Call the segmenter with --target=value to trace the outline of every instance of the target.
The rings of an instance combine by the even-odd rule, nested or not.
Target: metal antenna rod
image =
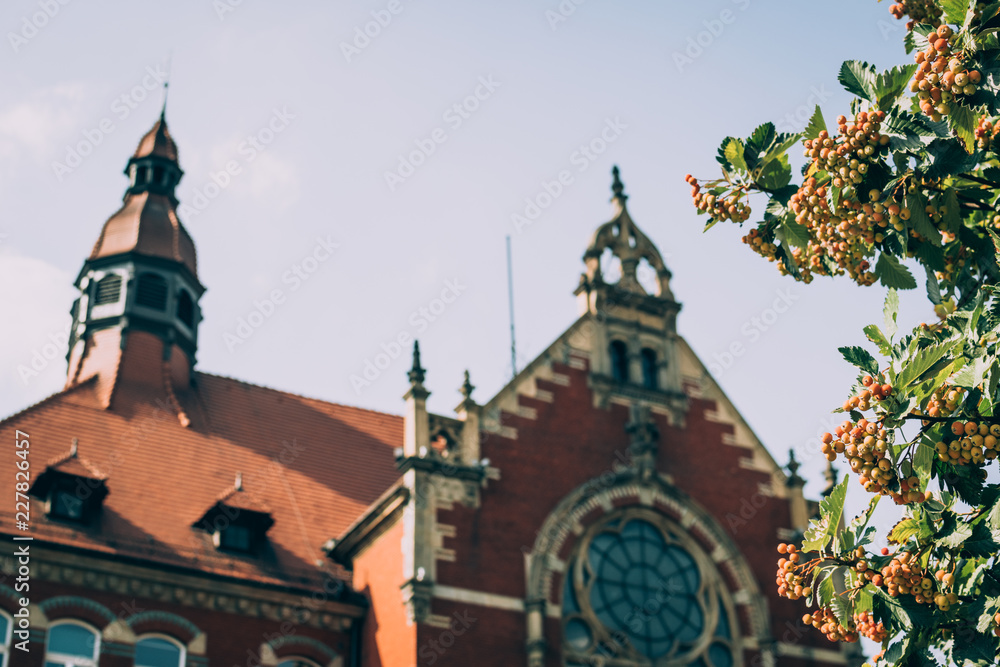
[[[511,342],[512,377],[516,376],[517,372],[516,357],[516,344],[514,318],[513,290],[511,250],[511,237],[507,234],[506,239],[507,264],[509,303],[510,328]]]

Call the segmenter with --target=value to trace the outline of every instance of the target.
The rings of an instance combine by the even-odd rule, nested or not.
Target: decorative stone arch
[[[343,667],[343,658],[334,650],[322,642],[313,638],[295,635],[285,635],[270,640],[261,648],[262,665],[269,665],[276,666],[283,660],[295,657],[302,657],[313,661],[322,667]]]
[[[722,585],[735,605],[743,614],[736,613],[741,632],[738,640],[743,650],[761,650],[765,665],[773,664],[771,649],[772,637],[766,600],[759,588],[749,565],[736,545],[714,517],[687,495],[681,492],[659,475],[650,475],[647,479],[631,468],[586,481],[564,498],[544,521],[531,552],[526,555],[526,610],[528,667],[542,667],[545,663],[544,622],[550,605],[560,610],[561,594],[553,588],[553,575],[566,572],[576,543],[591,524],[608,514],[629,507],[639,507],[656,511],[681,526],[711,560],[720,575]]]
[[[169,612],[159,611],[143,611],[130,616],[124,621],[136,636],[151,633],[171,636],[185,646],[187,654],[204,655],[206,647],[206,638],[203,632],[191,622],[180,616]]]
[[[86,598],[75,596],[58,596],[48,599],[39,604],[39,608],[44,614],[45,618],[49,623],[67,618],[71,618],[88,622],[99,630],[102,630],[116,621],[118,617],[102,604]]]

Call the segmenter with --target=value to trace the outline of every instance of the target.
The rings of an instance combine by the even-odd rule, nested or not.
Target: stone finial
[[[624,202],[629,196],[624,194],[624,187],[620,177],[620,171],[618,166],[614,165],[612,169],[613,182],[612,185],[613,198]]]
[[[413,358],[412,367],[408,374],[408,378],[412,386],[418,386],[422,385],[425,378],[425,369],[421,367],[419,342],[415,340],[413,350]]]
[[[460,389],[460,392],[463,396],[465,400],[469,400],[475,388],[475,386],[471,384],[469,371],[465,369],[464,374],[464,379],[463,384]]]
[[[633,403],[631,407],[630,421],[626,426],[626,431],[630,437],[630,452],[633,467],[639,470],[644,478],[650,476],[655,469],[658,450],[659,431],[650,414],[648,407]]]

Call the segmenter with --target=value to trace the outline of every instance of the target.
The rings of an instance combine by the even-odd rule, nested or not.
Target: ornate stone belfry
[[[590,315],[592,322],[591,363],[592,383],[599,401],[605,402],[612,396],[668,406],[674,421],[682,423],[687,403],[681,384],[676,351],[676,318],[681,306],[674,298],[670,288],[671,274],[657,248],[633,221],[626,206],[627,197],[616,165],[613,169],[612,199],[613,217],[594,232],[583,258],[586,267],[576,291],[582,315]],[[611,274],[617,263],[621,275],[615,281]]]

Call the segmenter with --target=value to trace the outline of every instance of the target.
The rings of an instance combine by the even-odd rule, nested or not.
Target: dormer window
[[[75,439],[68,454],[50,463],[36,480],[28,493],[44,502],[46,515],[52,519],[87,524],[91,523],[98,517],[104,499],[107,495],[106,476],[78,455],[78,444]]]
[[[627,347],[623,341],[616,340],[611,342],[609,347],[609,351],[611,366],[611,372],[613,379],[617,382],[623,383],[629,381]]]
[[[216,502],[192,527],[209,533],[216,548],[232,553],[255,554],[266,544],[266,533],[274,522],[269,510],[261,499],[243,489],[242,476],[238,474],[235,485],[226,491]]]
[[[138,280],[136,292],[136,304],[145,307],[161,311],[166,310],[167,300],[167,282],[162,276],[152,273],[143,273],[138,276]]]
[[[121,292],[122,278],[119,274],[109,274],[102,278],[96,283],[95,298],[95,305],[102,305],[115,303],[119,301]]]

